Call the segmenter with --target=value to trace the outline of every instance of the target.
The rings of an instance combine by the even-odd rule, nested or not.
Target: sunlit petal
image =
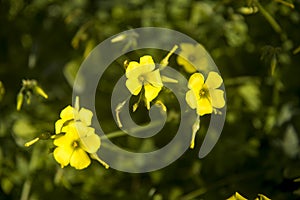
[[[145,74],[144,78],[145,76],[146,81],[152,85],[153,86],[158,87],[162,87],[163,85],[160,74],[159,70],[157,68],[157,70],[150,72],[146,74]]]
[[[193,73],[197,71],[196,69],[191,62],[190,62],[183,57],[182,56],[178,56],[177,58],[177,62],[178,64],[183,66],[186,72],[191,73]]]
[[[197,91],[201,91],[200,90],[202,87],[204,83],[204,78],[202,74],[200,73],[194,73],[190,78],[188,83],[188,87],[193,90]]]
[[[150,102],[157,97],[157,96],[161,89],[161,87],[155,87],[150,84],[146,84],[144,85],[145,91],[145,96],[147,107],[147,109],[150,109]]]
[[[131,61],[131,63],[130,61],[126,69],[126,75],[127,77],[127,72],[129,72],[135,69],[141,65],[139,63],[135,61]]]
[[[71,156],[73,152],[73,148],[71,146],[69,147],[58,147],[54,150],[53,154],[55,159],[61,166],[63,169],[63,167],[68,165],[70,161]]]
[[[191,90],[189,90],[186,94],[186,101],[191,108],[194,109],[197,107],[197,100],[195,95],[193,91]]]
[[[66,135],[60,136],[54,140],[54,145],[59,146],[72,146],[72,142],[78,139],[79,137],[76,135],[78,134],[70,131],[65,134]]]
[[[208,76],[205,82],[208,87],[208,88],[213,89],[219,88],[222,85],[223,81],[221,76],[216,72],[210,72],[208,75]]]
[[[55,133],[57,134],[61,133],[63,125],[65,122],[65,120],[64,119],[60,119],[56,121],[55,124]]]
[[[74,119],[77,114],[78,114],[77,110],[76,110],[71,106],[70,105],[68,106],[64,109],[61,111],[60,116],[60,117],[66,121],[69,120]]]
[[[142,88],[142,84],[140,83],[138,79],[132,78],[130,78],[126,80],[126,86],[130,92],[130,93],[134,95],[138,95]]]
[[[81,108],[79,112],[79,118],[85,125],[90,126],[91,124],[92,117],[93,115],[92,111],[89,110],[84,108]]]
[[[91,161],[89,157],[86,152],[82,149],[80,148],[76,148],[73,153],[70,160],[70,165],[75,168],[79,170],[82,169],[83,169],[89,166],[91,162]]]
[[[181,53],[182,55],[185,54],[185,55],[194,54],[193,49],[194,51],[194,45],[190,43],[181,43],[180,45],[181,51],[180,55]]]
[[[155,66],[155,64],[151,56],[147,55],[143,56],[140,58],[140,65],[144,67],[143,68],[146,70],[144,71],[150,71],[154,70]]]
[[[209,98],[202,98],[198,100],[197,103],[197,114],[201,116],[203,116],[203,115],[212,113],[212,106]]]
[[[101,144],[100,137],[94,133],[95,134],[92,134],[88,136],[81,138],[81,142],[82,146],[81,147],[86,151],[89,153],[94,153],[99,149]]]
[[[219,89],[212,89],[214,90],[210,90],[210,94],[212,102],[212,106],[216,108],[221,108],[225,106],[224,91],[223,91]]]

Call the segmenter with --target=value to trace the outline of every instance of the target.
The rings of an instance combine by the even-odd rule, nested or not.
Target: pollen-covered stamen
[[[203,87],[199,92],[200,99],[201,98],[205,98],[209,96],[209,90],[205,87]]]
[[[145,76],[142,74],[138,76],[138,79],[141,84],[145,84],[144,83],[146,80]]]
[[[72,147],[74,148],[78,148],[79,146],[79,141],[75,140],[74,142],[73,140]]]

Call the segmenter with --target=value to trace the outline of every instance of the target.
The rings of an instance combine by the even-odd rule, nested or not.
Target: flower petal
[[[81,147],[86,151],[89,153],[93,153],[98,152],[96,151],[100,148],[101,142],[100,138],[97,134],[93,133],[88,136],[81,138]]]
[[[60,116],[63,120],[67,121],[68,120],[75,119],[75,117],[78,113],[78,111],[73,108],[73,107],[69,105],[70,106],[68,106],[61,111]]]
[[[210,94],[212,102],[212,106],[215,108],[221,108],[225,106],[224,91],[219,89],[211,89],[210,92]]]
[[[65,120],[61,119],[60,119],[56,121],[55,124],[55,133],[58,134],[62,132],[62,128],[65,122]]]
[[[208,76],[205,82],[208,87],[208,88],[213,89],[219,88],[222,85],[223,81],[222,77],[216,72],[210,72],[208,75]]]
[[[149,111],[150,107],[150,102],[157,97],[159,92],[161,91],[161,87],[155,87],[150,84],[146,84],[144,85],[145,91],[145,96],[147,108]]]
[[[197,71],[195,67],[194,67],[192,63],[187,60],[182,56],[179,55],[177,58],[177,62],[178,64],[183,66],[186,72],[191,73],[193,73]]]
[[[211,102],[209,98],[200,98],[197,102],[197,114],[201,116],[203,116],[203,115],[212,113],[212,107]]]
[[[155,64],[152,58],[152,56],[146,55],[141,57],[140,58],[140,65],[144,67],[142,68],[148,68],[146,69],[150,71],[154,70],[155,66]]]
[[[65,135],[61,136],[60,136],[53,141],[54,145],[59,146],[65,147],[68,146],[72,146],[72,142],[78,139],[79,138],[76,132],[71,131],[67,131]]]
[[[76,148],[73,153],[70,160],[70,165],[75,168],[79,170],[82,169],[83,169],[89,166],[91,162],[91,161],[89,157],[86,152],[82,149],[80,148]]]
[[[159,69],[156,70],[148,73],[147,72],[144,76],[146,81],[149,83],[153,86],[158,87],[162,87],[163,85],[161,78]]]
[[[71,146],[67,147],[67,146],[63,147],[59,147],[55,148],[54,152],[53,153],[55,160],[61,165],[62,169],[63,167],[68,165],[70,161],[71,156],[74,150]]]
[[[189,90],[186,94],[186,101],[191,108],[194,109],[197,107],[197,100],[195,95],[193,91],[191,90]]]
[[[90,126],[91,124],[92,117],[93,115],[92,111],[89,110],[84,108],[81,108],[79,112],[79,118],[86,126]]]
[[[195,53],[194,52],[195,46],[193,44],[189,43],[182,43],[180,44],[181,52],[183,52],[179,54],[185,53],[183,54],[187,55]]]
[[[130,92],[130,93],[134,95],[138,95],[142,88],[142,85],[137,78],[128,78],[126,81],[126,86]]]
[[[203,86],[204,82],[204,78],[202,74],[200,73],[195,73],[189,78],[188,87],[189,88],[195,91],[200,91]]]
[[[144,56],[140,58],[140,63],[138,63],[135,61],[131,61],[127,67],[126,72],[126,77],[129,78],[137,78],[141,75],[153,71],[155,67],[155,65],[151,56]]]

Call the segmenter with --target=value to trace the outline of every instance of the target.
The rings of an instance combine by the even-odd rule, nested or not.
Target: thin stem
[[[270,14],[267,10],[265,10],[263,6],[260,4],[258,0],[255,0],[254,2],[261,12],[261,13],[270,24],[274,30],[278,33],[281,33],[282,31],[281,27],[280,26],[276,21]]]
[[[31,187],[31,181],[28,179],[24,182],[21,195],[20,200],[28,200],[29,195]]]

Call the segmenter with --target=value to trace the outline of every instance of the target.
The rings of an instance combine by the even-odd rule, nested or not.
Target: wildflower
[[[60,115],[61,119],[57,120],[55,124],[55,128],[56,134],[58,134],[62,132],[62,129],[64,125],[71,121],[80,121],[86,125],[86,126],[90,126],[93,114],[90,110],[83,108],[79,109],[79,105],[75,105],[75,108],[69,105],[64,109],[61,111]]]
[[[62,168],[69,164],[73,167],[77,169],[83,169],[89,166],[91,162],[91,158],[95,159],[107,168],[109,167],[106,163],[99,158],[96,153],[100,147],[101,141],[99,136],[95,132],[94,128],[90,127],[93,114],[90,110],[83,108],[79,109],[79,100],[77,96],[75,103],[75,107],[69,106],[62,110],[60,114],[61,119],[57,120],[55,124],[55,130],[54,143],[57,147],[55,149],[53,153],[55,160],[60,164]],[[61,134],[64,133],[64,135]]]
[[[90,165],[91,161],[90,156],[89,158],[88,153],[95,154],[100,147],[101,141],[100,143],[100,138],[95,132],[94,128],[88,127],[82,122],[75,122],[63,127],[61,132],[65,132],[65,135],[58,137],[54,140],[54,145],[57,146],[53,152],[55,160],[60,164],[62,168],[69,164],[73,167],[77,169],[83,169]]]
[[[178,64],[183,66],[185,70],[189,73],[193,73],[197,71],[198,70],[207,71],[208,69],[208,59],[206,51],[202,45],[198,44],[194,45],[190,43],[182,43],[180,44],[181,52],[180,50],[179,55],[177,58],[177,62]]]
[[[203,115],[212,113],[213,109],[217,108],[221,108],[225,106],[224,93],[225,92],[220,89],[216,89],[220,87],[223,81],[221,77],[218,73],[214,72],[210,72],[205,82],[204,83],[204,78],[202,74],[200,73],[194,73],[190,78],[188,84],[188,88],[190,89],[186,94],[186,100],[188,104],[192,109],[196,109],[197,110],[197,114],[201,116]]]
[[[126,82],[126,86],[130,92],[134,95],[138,95],[142,89],[142,87],[144,87],[146,104],[148,111],[150,108],[150,102],[157,97],[163,86],[162,80],[159,69],[155,69],[155,64],[151,56],[147,55],[146,55],[142,57],[141,57],[139,63],[134,61],[129,62],[129,63],[126,70],[126,77],[128,78]]]
[[[23,103],[23,99],[25,99],[27,104],[30,104],[31,100],[32,94],[39,95],[46,99],[48,98],[48,96],[44,91],[38,84],[36,80],[22,80],[22,87],[19,92],[17,96],[17,110],[19,111],[21,108]]]

